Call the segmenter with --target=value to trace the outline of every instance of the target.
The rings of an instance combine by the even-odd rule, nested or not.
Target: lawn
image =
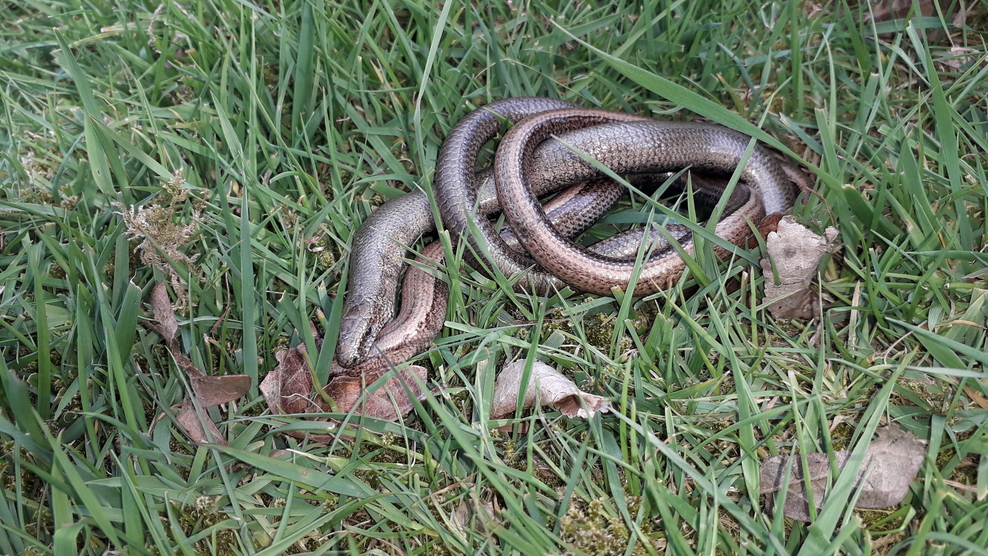
[[[949,1],[928,17],[870,18],[867,4],[745,1],[607,2],[233,1],[27,0],[0,4],[0,512],[0,554],[766,554],[988,554],[988,383],[986,214],[988,210],[988,13],[985,2],[969,2],[963,18]],[[708,241],[675,287],[644,298],[590,296],[567,291],[547,299],[520,294],[455,259],[447,261],[451,298],[443,333],[417,362],[428,366],[432,395],[398,423],[341,414],[328,444],[286,435],[284,429],[327,433],[327,422],[272,416],[257,388],[282,349],[308,344],[317,378],[326,380],[337,338],[351,235],[376,206],[404,192],[431,188],[438,148],[454,122],[487,101],[525,95],[560,97],[583,105],[677,120],[711,120],[756,136],[809,169],[816,193],[802,195],[793,216],[815,231],[836,227],[841,248],[820,270],[821,301],[812,319],[776,320],[766,309],[758,249],[719,261]],[[925,458],[903,501],[887,509],[856,509],[853,473],[824,473],[830,492],[811,524],[788,519],[759,492],[759,464],[769,456],[850,450],[858,466],[877,428],[892,423],[926,443]],[[160,281],[169,284],[184,354],[207,375],[248,375],[248,395],[207,410],[227,443],[193,443],[176,419],[191,383],[153,327],[149,296]],[[548,362],[586,390],[610,399],[611,413],[570,420],[548,406],[492,420],[490,406],[495,374],[509,360]],[[606,236],[639,211],[629,202],[591,232]]]

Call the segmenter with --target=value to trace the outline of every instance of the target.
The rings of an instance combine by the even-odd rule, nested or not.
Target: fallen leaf
[[[183,427],[194,442],[199,443],[210,441],[224,443],[225,441],[208,414],[198,412],[196,404],[203,409],[232,401],[246,394],[251,384],[251,378],[246,375],[209,376],[196,368],[190,359],[183,354],[175,335],[178,329],[178,323],[170,300],[165,282],[159,282],[151,292],[151,305],[155,322],[147,325],[162,335],[169,351],[179,367],[188,375],[195,403],[187,396],[177,417],[178,424]],[[202,423],[206,424],[213,440],[208,439]]]
[[[267,375],[260,385],[260,389],[272,413],[289,413],[294,414],[335,411],[345,413],[355,410],[357,414],[393,421],[409,413],[414,406],[411,398],[424,400],[425,396],[421,386],[427,378],[428,370],[419,366],[410,366],[397,371],[385,384],[373,392],[367,393],[366,388],[372,385],[381,377],[396,372],[391,369],[375,373],[366,373],[358,377],[334,375],[324,389],[326,395],[337,406],[333,409],[319,396],[314,395],[311,373],[308,363],[305,345],[295,347],[274,353],[279,365]],[[413,396],[408,395],[405,384]]]
[[[293,414],[304,413],[308,411],[319,411],[318,407],[313,405],[311,400],[312,392],[312,383],[311,376],[306,358],[306,350],[303,343],[294,348],[277,351],[274,355],[279,364],[266,375],[259,388],[270,410],[274,414],[284,413]]]
[[[150,298],[152,309],[157,326],[154,327],[164,338],[167,342],[173,340],[178,329],[178,323],[168,294],[166,282],[159,282],[152,291]]]
[[[480,501],[473,498],[464,498],[458,505],[452,516],[452,522],[462,531],[470,531],[482,534],[488,534],[497,528],[497,516],[499,512],[492,501]]]
[[[608,412],[611,406],[605,398],[580,391],[572,381],[545,363],[534,362],[529,383],[524,389],[523,408],[531,408],[537,403],[553,405],[568,418],[578,417],[587,418],[592,417],[598,412]],[[521,382],[525,364],[525,360],[519,360],[505,366],[497,378],[494,389],[491,414],[493,418],[500,418],[516,410],[519,395],[522,391]]]
[[[175,335],[178,329],[178,323],[167,290],[166,282],[159,282],[151,292],[151,304],[154,317],[154,322],[145,325],[162,335],[165,340],[166,346],[178,365],[191,378],[205,376],[182,352]]]
[[[198,411],[190,398],[186,397],[179,412],[176,417],[177,422],[186,432],[192,441],[198,444],[210,442],[216,444],[227,445],[228,443],[208,415],[201,415]]]
[[[941,13],[944,21],[951,20],[951,24],[961,29],[965,19],[963,5],[959,6],[947,0],[872,0],[867,3],[867,9],[870,13],[864,13],[863,22],[870,31],[870,22],[879,23],[909,18],[910,20],[920,17],[934,17]],[[940,40],[944,36],[942,28],[934,28],[927,32],[927,39],[932,42]],[[896,33],[883,33],[881,37],[892,38]],[[956,15],[953,10],[959,10]]]
[[[766,239],[768,258],[761,261],[761,265],[765,278],[765,300],[770,302],[768,309],[773,316],[780,319],[801,318],[811,318],[816,314],[820,301],[819,294],[812,286],[817,270],[825,255],[836,250],[837,246],[833,243],[839,232],[833,226],[826,229],[826,237],[820,236],[798,223],[789,215],[779,220],[777,231],[769,233]],[[779,284],[774,283],[776,275],[773,271],[773,261],[778,275]]]
[[[211,376],[201,374],[190,377],[191,387],[203,407],[210,407],[233,401],[245,395],[250,388],[252,380],[246,375],[233,375]]]
[[[855,488],[861,491],[855,504],[856,508],[885,508],[899,504],[904,498],[925,457],[925,444],[919,439],[896,426],[878,428],[875,438],[868,447],[862,464],[858,471]],[[774,456],[763,461],[760,468],[761,494],[776,492],[783,489],[788,467],[789,479],[784,507],[784,516],[801,521],[810,521],[807,483],[810,487],[817,511],[821,510],[826,498],[825,489],[830,473],[830,461],[826,453],[812,453],[806,455],[809,478],[804,477],[803,468],[798,457]],[[834,453],[834,464],[842,472],[851,452],[843,450]]]
[[[970,399],[982,409],[988,409],[988,400],[982,396],[973,388],[966,386],[963,389],[966,395],[968,395]]]
[[[334,376],[323,390],[335,403],[339,412],[349,412],[353,410],[358,414],[396,422],[400,417],[408,414],[414,407],[412,398],[422,401],[426,398],[421,387],[427,378],[429,372],[424,367],[413,365],[397,370],[397,376],[392,376],[383,386],[368,394],[365,390],[383,376],[393,372],[386,371],[379,374],[369,373],[360,377]],[[406,384],[411,394],[411,398],[405,388]]]

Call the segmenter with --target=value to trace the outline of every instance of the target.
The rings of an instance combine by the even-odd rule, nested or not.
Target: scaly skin
[[[394,311],[395,294],[406,248],[435,226],[426,194],[417,191],[397,198],[377,208],[356,233],[350,260],[349,289],[345,301],[336,358],[341,366],[333,372],[353,375],[371,371],[374,365],[394,365],[408,358],[403,353],[419,351],[429,344],[442,327],[446,304],[445,295],[430,295],[428,302],[419,303],[414,295],[401,306],[432,307],[440,315],[426,315],[416,310],[415,319],[401,314],[395,320],[405,325],[387,325]],[[468,115],[452,129],[437,161],[437,199],[445,226],[456,236],[471,243],[476,253],[487,251],[506,276],[529,272],[521,284],[547,294],[566,285],[554,276],[539,274],[532,260],[508,247],[485,218],[501,209],[490,172],[474,173],[478,151],[501,127],[501,116],[514,121],[555,108],[574,106],[559,100],[523,98],[494,102]],[[544,194],[584,180],[596,178],[601,174],[574,155],[563,143],[598,158],[609,153],[608,145],[620,142],[622,138],[603,139],[606,126],[581,128],[571,122],[548,133],[564,133],[558,141],[539,141],[527,136],[523,150],[531,161],[525,168],[532,194]],[[717,233],[726,232],[732,242],[744,239],[736,236],[749,233],[745,218],[757,221],[761,216],[761,203],[767,192],[783,191],[782,200],[772,205],[780,209],[791,204],[791,189],[772,181],[750,173],[753,164],[750,160],[731,205],[741,207],[722,221]],[[607,211],[615,198],[615,183],[606,181],[584,186],[589,189],[600,188],[599,197],[576,197],[598,216],[562,216],[562,221],[580,224],[565,233],[549,232],[558,237],[579,233]],[[734,137],[732,149],[747,147],[748,137],[718,127],[699,124],[673,124],[610,112],[569,109],[574,112],[597,112],[625,123],[652,122],[644,125],[687,126]],[[618,173],[658,173],[670,165],[661,153],[639,151],[625,162],[626,167],[614,168]],[[738,161],[731,165],[692,142],[695,157],[671,169],[676,170],[689,166],[699,170],[731,175]],[[640,245],[641,231],[611,241],[606,259],[634,259]],[[435,276],[422,272],[423,287],[406,279],[408,294],[445,287]],[[650,277],[638,294],[666,283],[673,272],[668,267],[659,279]],[[685,268],[680,258],[663,252],[653,244],[648,250],[654,254]],[[595,288],[571,277],[576,288],[607,293],[610,286]],[[689,234],[673,228],[673,236],[682,241]],[[482,231],[479,238],[470,232],[471,224]],[[707,193],[719,195],[721,191],[712,186]],[[758,148],[751,159],[759,159],[762,151]],[[645,164],[635,163],[635,157],[644,157]],[[388,326],[389,340],[380,333]],[[620,148],[635,150],[636,144],[626,145]],[[531,230],[523,226],[524,233],[531,236]],[[657,157],[659,164],[646,162]],[[546,260],[555,260],[550,252]],[[612,281],[608,274],[603,283]]]
[[[576,181],[594,178],[602,174],[595,166],[587,163],[561,141],[546,141],[551,137],[577,129],[593,138],[591,144],[580,145],[580,150],[618,174],[658,173],[690,168],[699,172],[729,175],[737,168],[750,140],[747,136],[718,126],[690,123],[632,120],[622,113],[585,109],[565,109],[540,114],[518,123],[503,138],[496,154],[495,169],[498,196],[505,216],[529,254],[545,268],[576,289],[606,295],[614,288],[628,289],[634,278],[634,295],[647,295],[669,286],[677,280],[686,268],[685,261],[678,254],[666,251],[654,254],[638,269],[633,262],[597,254],[557,234],[547,222],[544,212],[530,191],[546,181]],[[717,223],[716,234],[737,246],[751,235],[749,222],[759,223],[766,213],[783,212],[792,207],[793,190],[780,163],[764,149],[756,146],[739,178],[751,191],[747,203]],[[556,164],[548,174],[534,153],[538,145],[543,155],[569,156],[569,163]],[[694,245],[688,240],[683,246],[685,253],[692,254]]]

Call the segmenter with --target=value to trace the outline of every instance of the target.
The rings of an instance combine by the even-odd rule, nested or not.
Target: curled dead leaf
[[[312,381],[306,357],[306,349],[303,343],[295,348],[286,349],[277,351],[274,355],[279,364],[266,375],[259,388],[272,414],[286,413],[293,414],[321,411],[312,401]]]
[[[516,410],[519,394],[524,391],[523,408],[531,408],[537,403],[554,405],[558,410],[568,417],[591,418],[599,412],[607,412],[611,408],[609,403],[605,398],[581,391],[571,380],[544,363],[534,362],[529,382],[523,389],[521,383],[525,364],[525,360],[519,360],[505,366],[497,378],[494,389],[491,414],[493,418],[500,418]]]
[[[810,318],[815,315],[820,301],[818,292],[811,286],[823,257],[837,248],[834,242],[839,232],[833,227],[826,228],[826,237],[820,236],[798,223],[789,215],[779,220],[777,231],[769,233],[766,239],[768,258],[761,261],[761,266],[765,276],[765,300],[770,302],[768,309],[773,316],[780,319],[799,318]],[[779,283],[775,281],[776,271]]]
[[[198,412],[190,397],[186,397],[176,418],[177,422],[186,432],[191,440],[197,444],[208,443],[227,445],[227,441],[207,414]]]
[[[199,409],[203,409],[232,401],[246,394],[252,384],[248,375],[234,375],[210,376],[197,369],[189,358],[184,355],[176,338],[178,323],[170,300],[165,282],[159,282],[151,292],[151,305],[155,323],[149,323],[149,327],[161,334],[169,351],[179,367],[185,372],[189,379],[192,391],[186,398],[177,416],[177,421],[195,443],[209,442],[226,443],[216,426],[205,412],[200,413]]]
[[[233,401],[245,395],[249,391],[252,381],[248,375],[226,375],[218,376],[198,375],[190,377],[191,386],[198,400],[203,407],[210,407]]]
[[[178,329],[178,323],[168,294],[166,282],[159,282],[152,291],[150,296],[151,306],[155,321],[157,321],[155,328],[164,338],[168,342],[173,340]]]
[[[452,522],[460,529],[466,531],[474,531],[481,534],[488,534],[497,528],[497,517],[500,512],[493,501],[481,501],[471,498],[465,498],[459,503],[452,516]]]
[[[424,367],[412,365],[399,370],[395,373],[388,371],[378,374],[366,374],[360,377],[338,376],[332,378],[324,389],[327,396],[335,402],[339,412],[349,412],[353,410],[359,414],[384,420],[395,421],[409,413],[414,407],[412,397],[422,402],[425,398],[422,386],[427,378],[428,372]],[[384,375],[392,375],[390,379],[381,387],[368,394],[367,389]]]
[[[925,444],[919,439],[894,425],[877,429],[875,439],[870,443],[861,466],[858,470],[855,489],[861,491],[854,506],[860,508],[883,508],[897,505],[903,500],[925,457]],[[786,517],[802,521],[810,521],[808,490],[811,492],[817,511],[822,509],[826,496],[825,489],[830,475],[831,465],[827,454],[812,453],[806,455],[809,478],[805,477],[803,468],[798,457],[776,456],[768,458],[762,462],[759,475],[762,494],[778,492],[786,485],[786,496],[784,511]],[[834,453],[834,465],[842,472],[850,456],[850,451],[842,450]],[[788,471],[789,483],[784,485]]]
[[[314,393],[311,373],[304,344],[293,348],[274,353],[279,365],[267,375],[259,387],[272,413],[318,413],[335,411],[345,413],[354,411],[358,414],[393,421],[408,414],[414,406],[412,399],[425,400],[423,385],[427,377],[427,370],[419,366],[410,366],[397,371],[388,370],[380,373],[368,373],[358,377],[339,375],[333,376],[324,389],[324,393],[334,403],[335,409]],[[385,375],[392,376],[384,385],[369,393],[367,389]]]

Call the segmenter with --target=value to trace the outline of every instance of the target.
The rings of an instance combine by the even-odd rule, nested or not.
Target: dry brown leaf
[[[467,530],[476,532],[480,534],[487,534],[497,528],[497,516],[499,512],[492,501],[479,501],[472,498],[464,498],[457,507],[452,516],[452,522],[462,530]]]
[[[152,291],[150,298],[154,317],[158,324],[154,327],[164,338],[167,342],[173,340],[178,329],[178,323],[168,294],[166,282],[159,282]]]
[[[312,381],[306,357],[306,350],[303,343],[295,348],[282,350],[275,353],[275,357],[279,365],[269,372],[261,383],[259,388],[272,414],[284,413],[295,414],[311,411],[316,412],[321,410],[311,402],[312,390]]]
[[[771,302],[768,308],[773,316],[780,319],[801,318],[810,318],[815,315],[819,304],[819,294],[812,286],[817,269],[825,255],[834,251],[837,246],[833,243],[838,234],[837,230],[832,227],[827,228],[825,239],[798,223],[790,216],[785,216],[778,224],[778,230],[768,234],[766,241],[768,259],[762,259],[761,264],[765,278],[765,299]],[[775,284],[772,261],[778,274],[779,284]]]
[[[369,373],[359,377],[333,376],[324,389],[325,394],[337,405],[335,409],[329,407],[321,398],[314,395],[311,374],[307,361],[305,345],[300,345],[295,348],[279,351],[275,355],[279,365],[268,374],[260,385],[260,389],[272,413],[307,413],[337,411],[347,413],[356,408],[356,413],[377,418],[394,421],[410,412],[414,405],[403,384],[407,384],[413,398],[424,401],[425,396],[421,386],[427,378],[427,370],[419,366],[410,366],[400,370],[381,387],[368,395],[364,390],[371,385],[381,377],[392,372]]]
[[[957,29],[963,29],[967,22],[968,11],[966,11],[962,5],[952,19],[952,25]]]
[[[943,14],[943,20],[951,20],[951,24],[958,29],[962,28],[966,19],[963,3],[959,6],[949,0],[900,0],[870,0],[867,4],[869,12],[865,13],[863,19],[865,24],[873,22],[880,23],[899,19],[937,16],[938,12]],[[931,41],[938,41],[944,36],[943,29],[933,28],[927,34],[927,39]],[[882,37],[892,37],[895,33],[884,33]],[[914,6],[918,6],[918,11],[913,10]]]
[[[525,389],[524,408],[532,408],[537,402],[553,405],[566,416],[587,418],[592,417],[598,412],[608,412],[611,406],[605,398],[580,391],[572,381],[545,363],[534,362],[529,383]],[[525,364],[525,360],[519,360],[505,366],[497,378],[494,389],[491,414],[493,418],[499,418],[516,410],[519,393],[522,391],[521,382]]]
[[[368,395],[365,389],[390,371],[379,374],[366,374],[361,377],[337,376],[331,379],[323,391],[334,401],[341,412],[349,412],[356,407],[355,413],[386,420],[395,421],[406,415],[413,409],[414,405],[403,384],[407,385],[414,398],[420,401],[426,399],[421,386],[427,378],[429,372],[424,367],[412,365],[400,370],[381,387]]]
[[[152,309],[156,323],[146,324],[165,338],[166,346],[181,369],[191,378],[205,376],[182,352],[177,339],[175,335],[178,329],[178,323],[167,290],[166,282],[159,282],[152,291],[151,300]]]
[[[228,375],[218,376],[198,375],[190,377],[191,386],[202,407],[210,407],[233,401],[245,395],[250,388],[252,380],[246,375]]]
[[[925,458],[925,443],[895,425],[877,429],[875,438],[870,444],[858,473],[854,488],[862,490],[854,506],[860,508],[885,508],[899,504],[908,492],[909,486]],[[805,480],[799,457],[775,456],[762,461],[760,472],[761,494],[771,493],[781,490],[789,467],[789,480],[784,508],[786,517],[802,521],[810,521],[808,496],[806,486],[810,483],[817,512],[821,510],[826,497],[825,490],[830,473],[830,463],[827,454],[813,453],[806,456],[810,480]],[[834,455],[836,467],[842,471],[850,456],[850,451],[837,451]]]
[[[880,22],[889,21],[906,17],[911,11],[914,4],[913,0],[870,0],[867,4],[871,12],[864,15],[864,20],[866,23],[871,21]],[[918,4],[920,8],[920,12],[914,16],[930,16],[933,12],[933,4],[932,0],[920,0]]]
[[[964,14],[963,4],[959,6],[948,0],[920,0],[916,2],[912,0],[871,0],[867,3],[871,13],[864,13],[864,23],[891,21],[908,17],[914,18],[935,16],[937,12],[937,4],[944,15],[944,19],[953,19],[952,24],[960,28],[953,10],[959,10],[959,14]],[[913,8],[918,5],[919,10],[914,12]]]
[[[165,282],[159,282],[151,292],[151,306],[156,322],[148,325],[164,337],[166,346],[178,365],[187,375],[190,381],[193,396],[199,407],[203,409],[232,401],[246,394],[251,384],[250,376],[243,375],[208,376],[194,366],[191,360],[183,354],[175,335],[178,329],[178,323],[170,300]],[[202,424],[206,422],[214,442],[226,443],[207,413],[199,414],[193,401],[187,396],[177,417],[178,424],[183,427],[191,439],[197,443],[208,442],[207,436]]]
[[[177,422],[186,432],[192,441],[198,444],[210,442],[216,444],[227,445],[227,442],[208,415],[200,415],[192,401],[189,397],[186,397],[179,412],[176,417]],[[208,429],[209,435],[203,427],[204,422]]]
[[[988,409],[988,400],[982,396],[973,388],[965,386],[963,390],[968,397],[976,404],[982,409]]]

